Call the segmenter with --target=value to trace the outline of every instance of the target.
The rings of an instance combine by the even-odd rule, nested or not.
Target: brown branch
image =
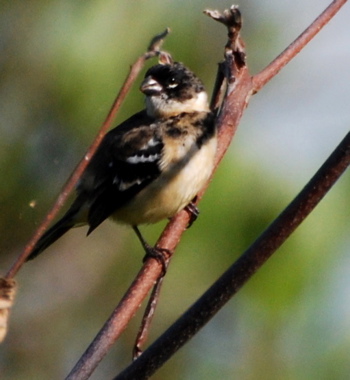
[[[282,244],[312,211],[344,172],[350,164],[350,133],[348,133],[343,140],[319,170],[299,194],[271,225],[267,229],[219,279],[203,294],[199,300],[160,337],[135,361],[113,380],[140,380],[147,379],[178,350],[202,328],[238,291]]]
[[[217,90],[222,88],[223,71],[225,73],[228,85],[227,92],[218,120],[219,138],[219,143],[216,164],[216,168],[229,146],[237,128],[238,124],[251,95],[262,88],[290,59],[298,53],[321,28],[325,24],[325,20],[329,20],[345,2],[344,0],[336,0],[332,4],[307,30],[312,31],[302,35],[283,53],[273,62],[272,71],[270,64],[268,72],[263,71],[252,79],[244,63],[244,54],[242,54],[242,42],[239,38],[234,45],[231,41],[238,36],[232,36],[232,30],[224,20],[225,16],[229,16],[229,11],[223,14],[219,21],[224,23],[228,28],[229,40],[226,46],[225,61],[219,68],[220,73],[218,77]],[[66,380],[87,379],[107,352],[111,346],[118,338],[127,325],[128,321],[136,312],[140,304],[150,290],[161,273],[162,267],[154,260],[148,260],[127,292],[109,319],[68,376]],[[175,249],[189,221],[189,217],[187,211],[182,211],[170,221],[157,242],[157,246],[171,250]],[[212,104],[216,108],[218,101],[217,94],[214,94]],[[135,363],[144,360],[144,353]],[[199,201],[205,191],[204,188],[198,198]],[[248,272],[241,268],[245,276],[248,276]],[[230,11],[236,9],[232,7]]]
[[[153,288],[141,322],[138,333],[136,337],[132,355],[133,359],[134,360],[142,354],[143,350],[143,346],[147,340],[150,327],[152,321],[154,316],[159,297],[160,292],[164,278],[164,276],[160,276],[157,280]]]
[[[151,42],[146,53],[139,57],[131,67],[129,73],[106,118],[93,142],[80,162],[67,181],[54,204],[20,255],[4,277],[9,280],[14,277],[20,269],[32,251],[34,247],[58,213],[66,201],[71,192],[74,190],[85,169],[96,151],[106,133],[111,127],[118,111],[132,85],[138,76],[144,65],[146,60],[157,55],[163,55],[167,57],[167,53],[161,52],[160,49],[163,40],[170,31],[168,27],[164,32],[154,37]]]
[[[321,14],[307,29],[264,69],[258,74],[253,77],[254,90],[257,92],[270,80],[293,58],[301,51],[304,47],[335,15],[348,0],[334,0]]]

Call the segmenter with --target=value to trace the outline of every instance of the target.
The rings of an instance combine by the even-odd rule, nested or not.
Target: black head
[[[181,63],[177,62],[171,65],[165,65],[159,64],[152,67],[146,72],[144,84],[141,88],[141,91],[148,95],[159,95],[163,92],[166,92],[169,98],[181,98],[185,100],[193,96],[193,93],[198,93],[205,90],[201,81],[197,78],[193,72],[192,72]],[[147,86],[147,82],[151,82],[149,86]]]
[[[141,90],[146,96],[147,112],[154,116],[165,116],[174,115],[182,112],[201,111],[207,110],[207,96],[202,83],[198,77],[181,63],[176,62],[172,64],[159,64],[152,67],[146,72],[144,80],[141,85]]]

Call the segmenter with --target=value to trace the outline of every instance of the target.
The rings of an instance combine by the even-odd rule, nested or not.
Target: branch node
[[[160,64],[166,65],[167,64],[171,65],[173,64],[173,60],[171,54],[167,52],[163,51],[160,51],[158,60]]]
[[[171,31],[169,27],[167,27],[163,32],[159,34],[152,38],[152,39],[146,53],[145,54],[145,59],[148,59],[157,56],[159,56],[159,63],[162,64],[173,64],[173,60],[171,54],[167,52],[161,50],[161,48],[165,38],[170,32]]]

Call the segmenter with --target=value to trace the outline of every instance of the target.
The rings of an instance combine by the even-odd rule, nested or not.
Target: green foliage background
[[[4,274],[28,240],[101,124],[132,62],[143,52],[151,37],[168,26],[173,29],[164,46],[178,60],[187,64],[202,78],[210,92],[226,38],[224,28],[201,14],[204,8],[224,9],[232,4],[228,1],[92,0],[80,1],[6,0],[0,3],[0,190],[1,212],[0,270]],[[349,7],[345,7],[304,51],[252,100],[230,150],[200,206],[201,216],[184,237],[167,274],[159,308],[152,327],[151,341],[179,316],[267,226],[299,191],[347,132],[350,120],[349,105],[350,60],[348,30]],[[153,379],[347,379],[350,371],[349,245],[349,198],[350,180],[348,172],[303,225],[227,306],[186,346],[155,375]],[[130,229],[106,222],[87,239],[84,228],[74,230],[42,256],[25,266],[18,275],[19,291],[6,341],[0,348],[0,378],[5,379],[61,379],[65,377],[107,318],[140,267],[143,252]],[[323,0],[261,2],[257,0],[245,0],[240,5],[244,18],[243,36],[246,42],[250,71],[255,74],[285,48],[330,2]],[[94,374],[91,379],[111,378],[129,363],[132,345],[140,319],[139,314]],[[118,117],[118,123],[144,106],[136,85]],[[148,240],[154,242],[164,224],[142,228]]]

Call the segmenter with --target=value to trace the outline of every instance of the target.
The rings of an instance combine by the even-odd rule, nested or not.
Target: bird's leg
[[[199,214],[199,210],[195,204],[194,202],[196,201],[197,197],[195,197],[185,208],[185,210],[189,213],[190,217],[189,222],[187,226],[187,229],[191,227],[195,220],[198,218]]]
[[[145,257],[144,257],[143,261],[150,257],[153,258],[159,262],[162,266],[162,273],[161,277],[163,277],[166,273],[167,267],[167,263],[168,255],[169,257],[172,253],[171,251],[165,248],[155,247],[153,247],[146,242],[142,235],[137,226],[133,226],[133,228],[143,247],[146,253]]]

